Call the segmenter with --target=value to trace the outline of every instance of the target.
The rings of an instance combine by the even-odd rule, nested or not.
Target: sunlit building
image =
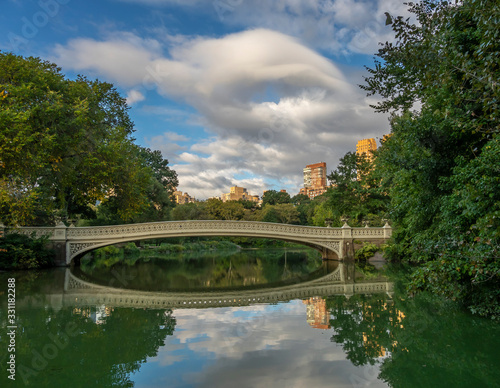
[[[303,170],[304,187],[300,189],[299,193],[307,196],[312,199],[317,196],[323,194],[327,189],[326,166],[326,162],[314,163],[316,164],[307,165]]]
[[[176,203],[179,204],[185,204],[195,202],[195,198],[190,196],[187,192],[185,193],[176,190],[173,194],[175,198]]]
[[[367,139],[363,139],[359,141],[358,142],[356,146],[356,154],[359,155],[366,154],[371,161],[373,159],[373,155],[371,151],[373,151],[377,149],[377,147],[376,142],[374,138],[371,138]]]
[[[223,202],[230,201],[246,200],[258,203],[260,199],[258,195],[251,195],[249,194],[247,189],[242,187],[234,186],[230,188],[230,192],[222,194],[221,198]]]

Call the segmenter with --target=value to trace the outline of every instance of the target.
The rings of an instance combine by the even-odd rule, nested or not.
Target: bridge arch
[[[16,232],[30,235],[34,233],[36,237],[48,236],[50,244],[56,249],[56,265],[69,265],[73,259],[84,253],[97,248],[114,244],[156,238],[199,236],[216,236],[255,237],[275,239],[295,242],[311,246],[321,251],[324,258],[332,258],[343,259],[354,239],[367,241],[378,242],[384,241],[391,237],[392,231],[391,227],[387,224],[383,227],[350,228],[347,224],[340,228],[320,227],[248,221],[212,220],[199,220],[195,221],[170,221],[107,226],[83,227],[66,227],[62,222],[54,227],[24,227],[15,229]],[[0,235],[6,230],[0,223]]]
[[[340,251],[340,242],[334,241],[312,241],[309,239],[301,237],[294,237],[272,236],[268,234],[262,233],[243,234],[237,231],[222,231],[206,233],[198,233],[191,231],[190,232],[174,233],[158,233],[153,236],[127,237],[110,239],[103,241],[81,242],[76,242],[68,241],[68,247],[69,257],[67,263],[69,264],[74,260],[89,252],[102,247],[123,243],[153,239],[184,237],[241,237],[262,238],[279,240],[296,243],[316,249],[325,257],[332,257],[332,252],[335,258],[339,259],[341,254]]]

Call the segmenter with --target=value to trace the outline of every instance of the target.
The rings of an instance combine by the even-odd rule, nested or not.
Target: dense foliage
[[[52,265],[53,252],[47,248],[47,237],[37,238],[15,233],[11,233],[0,238],[0,268],[4,270],[13,270],[28,269],[48,267]]]
[[[75,80],[67,80],[55,64],[32,57],[26,58],[8,53],[0,52],[0,218],[6,225],[45,225],[53,223],[55,216],[65,218],[72,217],[95,218],[95,205],[98,201],[109,204],[107,211],[122,222],[131,221],[140,214],[154,207],[157,211],[155,216],[162,217],[162,210],[169,205],[171,189],[177,182],[175,172],[170,171],[158,152],[144,149],[133,144],[133,125],[127,113],[128,108],[125,101],[111,84],[96,80],[92,81],[80,76]]]
[[[383,190],[391,196],[390,210],[395,229],[395,243],[391,256],[419,263],[410,285],[412,290],[429,290],[464,302],[472,311],[483,315],[500,316],[500,267],[499,260],[500,232],[500,160],[499,127],[500,31],[497,24],[500,17],[500,4],[498,0],[466,0],[451,4],[447,2],[425,0],[416,4],[408,3],[417,22],[388,15],[397,39],[397,43],[386,43],[377,54],[379,58],[362,88],[383,98],[374,108],[379,112],[390,112],[392,132],[381,148],[377,160]]]

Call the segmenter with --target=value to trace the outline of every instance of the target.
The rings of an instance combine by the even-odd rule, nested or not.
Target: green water
[[[1,387],[293,387],[500,387],[500,329],[497,323],[469,315],[454,304],[424,295],[409,299],[393,277],[389,283],[384,276],[398,272],[386,266],[379,272],[371,266],[356,266],[352,263],[323,263],[314,255],[305,251],[259,250],[218,256],[205,254],[197,260],[193,256],[131,261],[128,266],[117,263],[109,267],[90,261],[80,268],[0,274],[0,354],[2,365],[0,376]],[[7,310],[8,279],[15,279],[15,381],[8,379],[9,344],[11,340]],[[164,301],[199,301],[173,308],[156,305],[147,307],[148,294]],[[215,307],[198,303],[202,300],[218,303]],[[379,286],[382,292],[362,292]],[[252,301],[258,297],[274,302]],[[99,302],[85,304],[91,299]]]

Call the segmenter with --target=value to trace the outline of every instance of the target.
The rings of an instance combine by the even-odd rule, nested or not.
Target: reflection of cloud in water
[[[354,367],[346,358],[342,347],[330,341],[332,330],[320,330],[311,328],[307,322],[306,307],[300,300],[274,305],[266,305],[198,310],[174,310],[177,323],[174,335],[166,340],[165,345],[159,349],[158,355],[144,364],[141,372],[146,374],[143,385],[140,374],[136,375],[136,387],[192,386],[201,387],[265,387],[351,387],[356,384],[371,387],[385,387],[386,385],[376,379],[378,372],[371,369]],[[159,368],[154,379],[148,370]]]

